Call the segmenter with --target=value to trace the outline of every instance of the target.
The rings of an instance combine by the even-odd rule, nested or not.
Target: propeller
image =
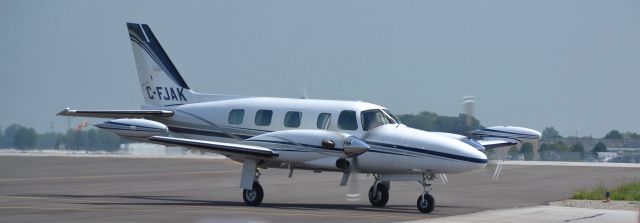
[[[469,131],[471,131],[473,127],[475,117],[474,117],[476,97],[473,95],[467,95],[462,98],[463,109],[465,116],[465,123]],[[492,174],[492,179],[498,180],[502,169],[503,162],[502,157],[502,152],[495,148],[494,157],[497,155],[498,159],[490,159],[486,168],[486,170]],[[469,132],[467,136],[471,140],[471,133]]]
[[[359,189],[359,161],[358,156],[369,150],[369,145],[363,141],[357,138],[352,136],[347,137],[342,139],[344,152],[348,158],[349,165],[344,171],[340,184],[342,186],[347,186],[347,191],[344,198],[348,201],[359,201],[361,196]]]

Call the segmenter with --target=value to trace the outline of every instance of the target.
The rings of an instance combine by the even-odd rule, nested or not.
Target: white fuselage
[[[485,168],[488,159],[485,154],[472,146],[458,140],[432,133],[411,128],[401,124],[383,107],[370,103],[354,101],[321,100],[257,97],[246,97],[173,106],[162,108],[174,111],[174,116],[153,119],[166,125],[172,133],[179,134],[185,138],[261,145],[271,149],[280,155],[268,161],[264,165],[270,167],[290,168],[293,164],[296,168],[335,171],[342,171],[335,164],[339,150],[329,150],[317,146],[321,142],[312,142],[308,144],[292,143],[303,139],[294,139],[296,134],[285,134],[289,139],[267,134],[279,132],[296,132],[293,130],[316,130],[319,135],[334,132],[344,133],[361,139],[369,145],[370,149],[358,157],[358,171],[365,173],[403,174],[408,173],[456,173]],[[154,109],[145,105],[145,109]]]

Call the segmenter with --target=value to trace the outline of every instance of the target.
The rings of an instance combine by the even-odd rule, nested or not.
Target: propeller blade
[[[352,175],[351,173],[351,178],[349,181],[347,189],[347,193],[345,195],[345,199],[348,201],[359,201],[361,197],[361,195],[359,191],[359,175],[361,175],[357,173],[353,173]]]
[[[500,174],[503,168],[503,163],[504,163],[502,159],[499,159],[495,160],[489,160],[486,170],[488,174],[491,174],[492,178],[492,179],[496,180],[499,179]]]
[[[493,177],[492,178],[497,180],[499,177],[501,170],[502,170],[503,162],[502,160],[498,160],[497,163],[497,165],[493,174]]]
[[[443,183],[444,184],[448,184],[448,179],[446,175],[447,174],[442,173],[441,175],[440,173],[440,178]]]
[[[359,191],[359,175],[361,175],[357,172],[358,170],[358,158],[357,156],[351,159],[351,165],[349,169],[347,170],[349,174],[344,173],[350,178],[347,183],[347,192],[345,195],[345,199],[348,201],[359,201],[361,196],[360,192]]]
[[[345,171],[342,176],[340,184],[340,186],[343,186],[347,185],[349,178],[351,173],[347,171]]]

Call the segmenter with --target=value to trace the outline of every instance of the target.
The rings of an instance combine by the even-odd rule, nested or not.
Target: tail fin
[[[191,90],[165,52],[147,24],[127,23],[128,30],[133,52],[135,59],[140,85],[144,100],[146,105],[164,106],[194,103],[199,101],[198,94]]]

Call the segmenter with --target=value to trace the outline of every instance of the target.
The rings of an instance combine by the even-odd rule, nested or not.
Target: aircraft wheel
[[[370,203],[375,207],[383,207],[387,204],[389,197],[389,191],[388,187],[384,184],[382,183],[378,183],[377,186],[377,192],[374,192],[374,186],[371,186],[368,195]]]
[[[255,206],[256,206],[260,205],[263,199],[264,193],[263,189],[260,184],[257,181],[253,183],[253,188],[250,190],[244,189],[243,192],[243,198],[246,205]]]
[[[417,202],[417,207],[420,212],[425,213],[431,213],[433,210],[435,206],[435,201],[432,195],[429,194],[419,195]]]

